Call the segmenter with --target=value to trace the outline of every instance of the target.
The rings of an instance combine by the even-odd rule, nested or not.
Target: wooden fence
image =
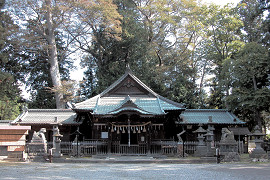
[[[108,142],[105,140],[86,140],[88,141],[70,142],[60,142],[61,152],[63,155],[76,156],[104,155],[109,153],[113,154],[124,155],[145,155],[149,153],[152,154],[158,154],[162,155],[173,156],[178,155],[178,147],[176,141],[168,140],[155,140],[149,145],[145,142],[138,142],[138,144],[134,144],[130,145],[126,144],[120,144],[120,141],[113,141],[110,147],[111,147],[110,152],[108,149]],[[196,141],[185,141],[183,147],[186,154],[193,155],[196,149],[198,142]],[[31,149],[28,142],[26,145],[26,152],[29,153],[36,154],[42,150],[36,149]],[[243,143],[239,143],[238,149],[241,153],[243,148]],[[47,145],[47,149],[53,148],[53,145],[50,141]],[[214,146],[218,146],[218,142],[216,142]]]
[[[120,141],[113,141],[112,144],[111,152],[112,154],[129,155],[143,155],[147,154],[147,143],[143,142],[139,142],[138,144],[130,144],[132,145],[124,144],[120,144]]]

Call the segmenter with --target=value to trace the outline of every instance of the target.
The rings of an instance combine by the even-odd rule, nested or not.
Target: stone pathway
[[[52,179],[56,180],[87,179],[93,179],[97,180],[102,179],[123,180],[127,179],[132,180],[143,180],[147,179],[164,180],[176,180],[185,179],[196,180],[200,179],[205,180],[211,179],[226,180],[265,180],[270,178],[270,164],[266,163],[236,164],[232,163],[224,164],[157,164],[153,163],[147,164],[132,164],[120,163],[116,164],[110,163],[94,163],[96,164],[88,163],[0,163],[0,180],[11,179],[17,180],[20,179]]]

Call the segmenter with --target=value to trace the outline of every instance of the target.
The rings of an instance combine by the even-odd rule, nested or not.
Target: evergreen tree
[[[13,38],[12,37],[16,30],[17,26],[14,25],[13,22],[8,14],[2,10],[5,4],[5,1],[0,1],[0,59],[0,70],[1,68],[0,75],[0,120],[6,119],[7,120],[11,120],[15,119],[19,112],[20,103],[17,101],[20,101],[20,92],[17,81],[21,77],[20,72],[21,68],[19,63],[16,63],[16,61],[12,61],[12,57],[16,56],[15,46],[15,42],[12,42]]]
[[[234,58],[227,62],[230,68],[225,70],[230,72],[230,76],[232,87],[231,94],[227,97],[227,101],[231,109],[248,122],[253,125],[257,123],[261,129],[264,123],[261,116],[261,112],[269,110],[270,96],[270,91],[269,87],[270,83],[268,75],[270,74],[270,64],[269,57],[267,49],[259,44],[253,42],[245,45],[241,51],[234,56]]]

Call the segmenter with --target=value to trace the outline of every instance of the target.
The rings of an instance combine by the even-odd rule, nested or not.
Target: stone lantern
[[[210,131],[212,130],[207,129],[207,133],[204,135],[206,138],[206,145],[207,149],[206,156],[214,156],[215,154],[215,149],[211,147],[211,142],[212,144],[214,134]]]
[[[198,143],[197,148],[196,146],[196,151],[194,153],[195,156],[206,156],[207,148],[204,141],[204,134],[208,132],[200,126],[202,125],[199,125],[199,128],[196,130],[192,132],[194,133],[198,133],[198,134],[197,138],[199,142]]]
[[[255,150],[254,148],[250,155],[250,158],[262,158],[266,156],[267,155],[266,153],[261,146],[261,145],[263,141],[263,136],[267,135],[265,134],[263,134],[260,129],[258,125],[256,125],[254,129],[254,133],[249,135],[254,136],[255,140]]]
[[[212,142],[213,140],[215,127],[214,126],[216,123],[213,122],[213,118],[214,117],[210,116],[208,118],[208,129],[207,129],[212,135],[213,133],[212,138]]]
[[[204,146],[205,144],[203,140],[204,140],[204,134],[208,132],[200,126],[202,125],[199,125],[199,128],[196,130],[192,132],[194,133],[198,133],[198,134],[197,138],[199,142],[198,141],[198,146]]]
[[[64,136],[60,134],[57,121],[57,118],[55,118],[55,123],[53,125],[53,157],[61,157],[61,149],[60,145],[61,141],[61,137],[62,137]]]

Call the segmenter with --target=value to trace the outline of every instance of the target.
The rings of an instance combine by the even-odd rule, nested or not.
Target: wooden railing
[[[140,142],[137,144],[130,144],[132,145],[124,144],[120,144],[120,142],[118,141],[113,141],[112,144],[112,148],[111,153],[115,154],[119,154],[128,155],[126,154],[133,155],[143,155],[147,154],[147,144],[144,142]]]
[[[77,156],[83,156],[100,155],[109,153],[123,155],[146,155],[147,153],[154,154],[159,154],[173,156],[178,154],[178,145],[176,141],[170,140],[155,140],[149,145],[145,142],[138,142],[138,144],[131,144],[130,146],[127,144],[120,144],[120,141],[113,141],[109,146],[107,140],[85,140],[87,141],[71,142],[60,142],[61,152],[64,155]],[[186,154],[194,154],[198,143],[197,141],[184,141],[184,150]],[[28,153],[37,154],[43,151],[40,149],[31,149],[28,142],[26,145],[26,152]],[[47,149],[54,147],[50,141],[47,145]],[[110,147],[110,152],[108,148],[108,147]],[[44,146],[40,146],[41,148]]]
[[[196,141],[187,141],[185,142],[184,143],[184,150],[186,154],[194,154],[195,150],[196,152],[196,146],[197,148],[198,142]]]
[[[154,140],[156,141],[152,141],[150,150],[151,154],[156,154],[171,155],[175,155],[177,152],[177,142],[169,140]]]

